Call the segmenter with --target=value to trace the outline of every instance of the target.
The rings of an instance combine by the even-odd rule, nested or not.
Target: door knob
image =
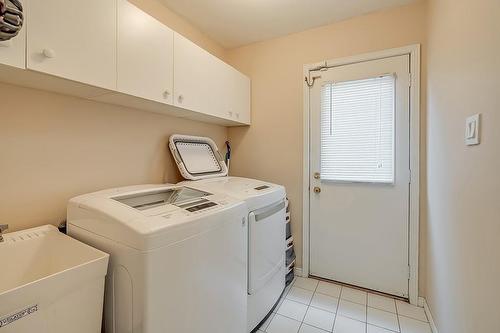
[[[321,193],[321,188],[319,187],[314,187],[313,189],[314,193],[318,193],[317,194]]]
[[[56,55],[55,51],[53,49],[47,48],[45,49],[43,49],[42,54],[47,58],[54,58]]]
[[[184,96],[183,95],[179,95],[178,98],[178,102],[181,103],[183,102],[184,98]]]

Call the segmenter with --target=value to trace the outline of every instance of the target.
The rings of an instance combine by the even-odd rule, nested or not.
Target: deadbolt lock
[[[319,172],[315,172],[313,176],[315,179],[320,179],[320,173]]]
[[[321,188],[319,187],[314,187],[313,189],[314,193],[318,193],[317,194],[321,192]]]

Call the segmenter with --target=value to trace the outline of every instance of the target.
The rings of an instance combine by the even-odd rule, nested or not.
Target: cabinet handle
[[[181,103],[183,102],[184,98],[184,96],[183,95],[179,95],[178,98],[178,102]]]
[[[228,115],[231,117],[233,117],[233,112],[232,111],[228,111]]]
[[[238,113],[236,113],[236,118],[239,119],[240,118],[240,114]]]
[[[170,94],[170,91],[169,90],[165,90],[163,93],[164,98],[168,98]]]
[[[46,48],[48,49],[43,49],[42,54],[45,56],[43,57],[50,58],[55,58],[56,54],[54,50],[52,49]]]

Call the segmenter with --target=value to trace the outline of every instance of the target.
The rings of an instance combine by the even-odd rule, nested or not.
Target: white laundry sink
[[[53,226],[49,225],[17,232],[4,234],[4,242],[0,243],[0,333],[101,333],[101,328],[105,274],[106,276],[109,255],[61,233]]]

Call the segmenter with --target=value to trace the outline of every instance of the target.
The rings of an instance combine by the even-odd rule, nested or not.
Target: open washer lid
[[[217,146],[213,140],[207,137],[202,137],[173,134],[169,140],[169,147],[181,174],[185,179],[192,180],[198,180],[202,179],[227,176],[228,170],[226,165],[219,151]]]

